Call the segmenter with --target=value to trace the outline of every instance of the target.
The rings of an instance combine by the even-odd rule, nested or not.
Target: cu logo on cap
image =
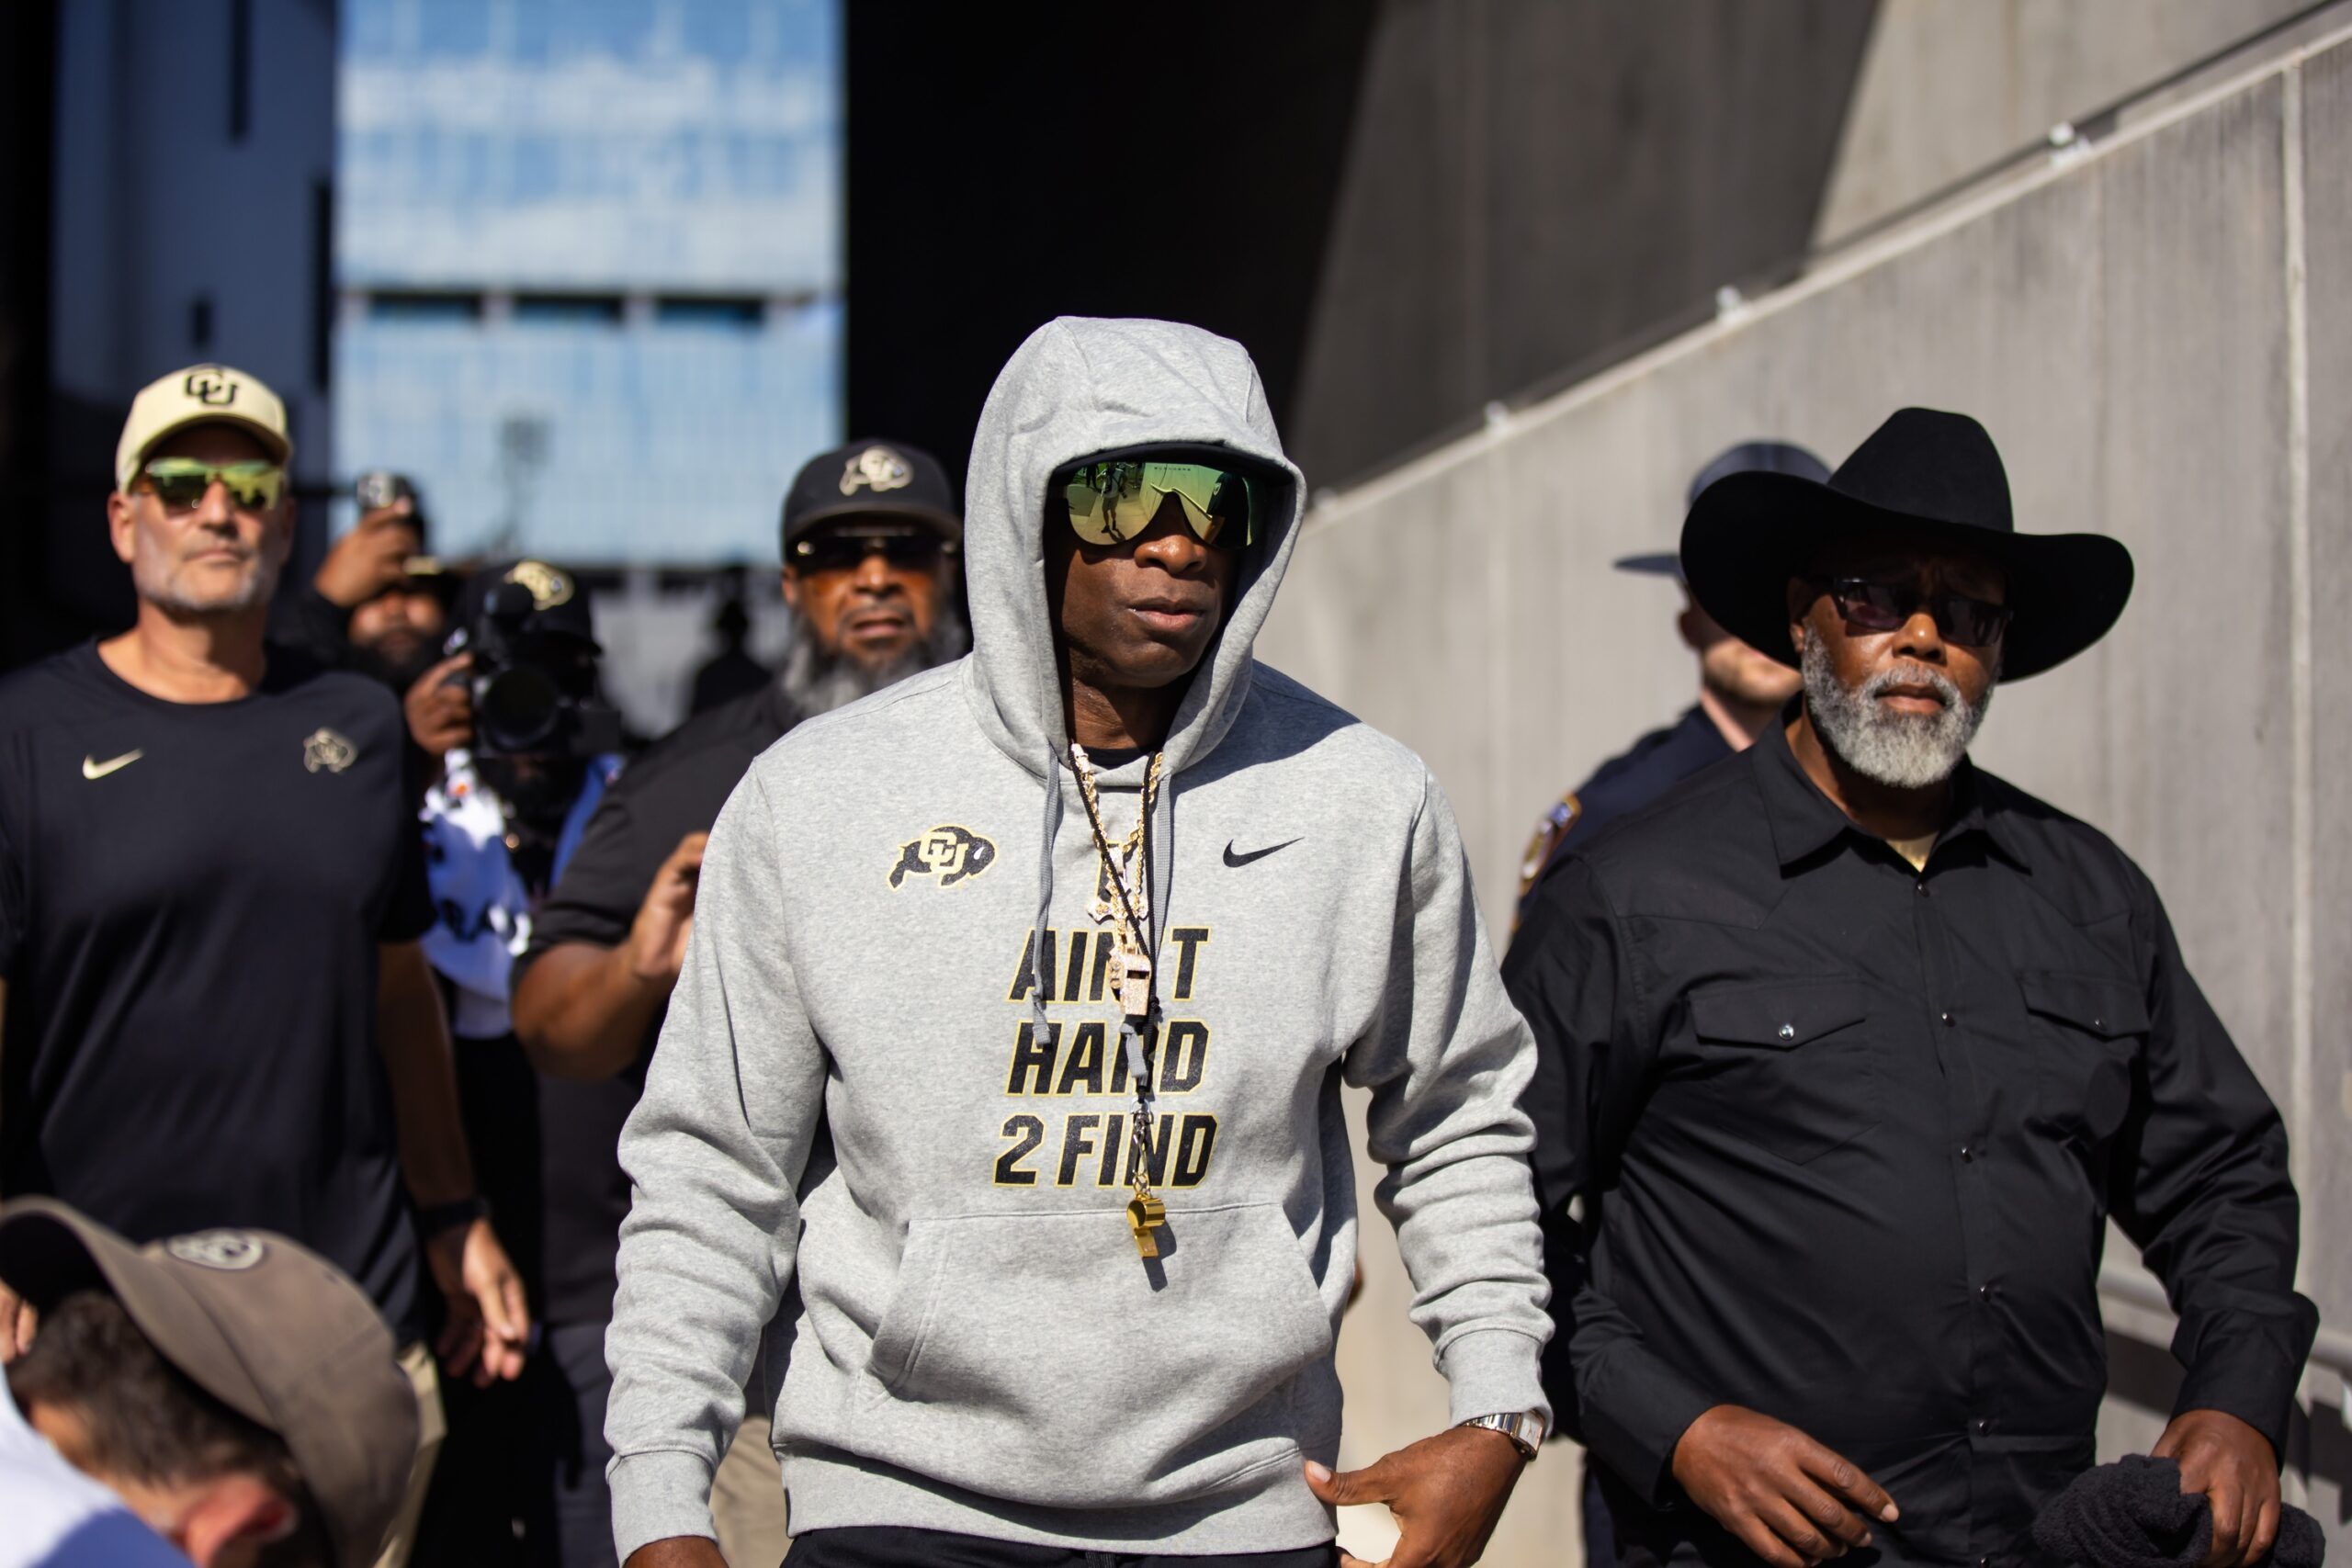
[[[910,463],[887,447],[876,445],[866,448],[847,464],[839,488],[843,495],[852,495],[862,487],[878,493],[903,488],[911,483],[913,476]]]
[[[219,367],[206,367],[190,371],[184,380],[184,392],[204,405],[226,407],[233,403],[238,384]]]
[[[251,1234],[229,1230],[217,1230],[170,1238],[163,1244],[167,1254],[179,1260],[198,1267],[223,1271],[243,1271],[259,1265],[266,1252],[266,1244]]]
[[[997,852],[992,841],[956,825],[941,826],[903,845],[888,880],[893,889],[900,887],[908,876],[937,876],[939,886],[947,887],[980,874],[992,863]]]

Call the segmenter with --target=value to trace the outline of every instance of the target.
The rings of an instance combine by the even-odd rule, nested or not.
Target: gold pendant
[[[1143,1193],[1132,1198],[1126,1208],[1133,1237],[1140,1258],[1152,1260],[1159,1256],[1159,1248],[1153,1230],[1164,1223],[1165,1210],[1163,1201],[1154,1194]]]

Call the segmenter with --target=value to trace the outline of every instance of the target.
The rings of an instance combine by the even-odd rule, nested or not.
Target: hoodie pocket
[[[1058,1507],[1125,1506],[1187,1499],[1300,1450],[1295,1393],[1303,1375],[1327,1379],[1333,1345],[1329,1317],[1299,1244],[1277,1204],[1170,1212],[1159,1261],[1138,1258],[1120,1210],[1039,1216],[973,1216],[910,1221],[898,1286],[872,1345],[868,1389],[848,1446],[941,1482],[991,1495]]]

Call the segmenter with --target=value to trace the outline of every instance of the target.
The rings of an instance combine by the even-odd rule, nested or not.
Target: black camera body
[[[483,596],[472,621],[459,629],[457,645],[472,655],[467,681],[474,721],[474,752],[485,756],[592,756],[619,750],[622,738],[621,715],[596,699],[595,645],[581,637],[535,626],[540,606],[530,585],[503,581]]]

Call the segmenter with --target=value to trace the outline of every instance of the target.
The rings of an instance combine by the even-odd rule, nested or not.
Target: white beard
[[[813,716],[850,704],[918,672],[962,656],[969,648],[969,633],[952,596],[943,592],[931,634],[887,667],[871,670],[847,656],[822,650],[802,617],[793,617],[786,656],[778,678],[788,699],[802,716]]]
[[[1967,705],[1951,678],[1927,666],[1909,666],[1874,675],[1857,691],[1839,682],[1820,639],[1807,637],[1801,660],[1807,705],[1823,740],[1857,773],[1894,789],[1917,789],[1941,783],[1958,767],[1989,709],[1998,673],[1975,705]],[[1930,685],[1943,700],[1941,710],[1932,715],[1896,714],[1883,709],[1877,699],[1887,687],[1897,683]]]

